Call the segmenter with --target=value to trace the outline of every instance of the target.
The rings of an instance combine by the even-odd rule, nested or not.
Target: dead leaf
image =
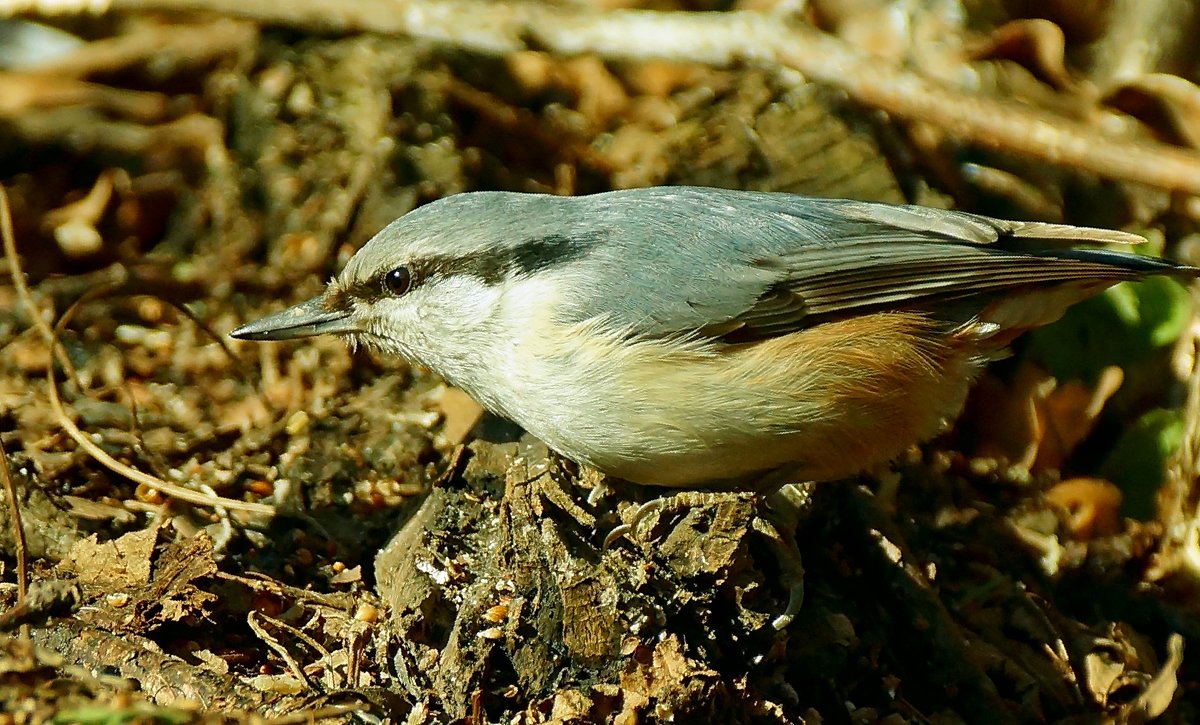
[[[356,583],[362,581],[362,568],[360,564],[356,566],[344,569],[336,574],[329,580],[331,584],[339,585]]]
[[[1066,512],[1066,527],[1075,540],[1087,540],[1097,536],[1110,536],[1120,532],[1120,508],[1123,498],[1121,489],[1107,480],[1081,477],[1066,480],[1052,487],[1045,495],[1048,502]]]
[[[994,30],[986,41],[967,51],[974,58],[1003,58],[1018,62],[1043,80],[1060,89],[1068,89],[1076,84],[1066,66],[1065,59],[1066,42],[1062,29],[1051,21],[1039,18],[1031,18],[1012,21]]]
[[[551,722],[583,722],[588,721],[593,705],[591,698],[577,690],[564,690],[556,694],[553,700],[550,716]]]
[[[1038,367],[1028,363],[1023,363],[1011,383],[1007,384],[992,376],[985,376],[976,387],[972,397],[968,417],[977,429],[980,440],[976,453],[980,457],[1001,459],[1028,469],[1036,459],[1043,433],[1036,403],[1054,388],[1054,380]]]
[[[1091,433],[1104,406],[1122,384],[1125,375],[1118,365],[1103,369],[1094,387],[1079,381],[1070,381],[1061,384],[1037,365],[1024,361],[1012,381],[1006,384],[993,377],[984,376],[974,391],[965,419],[975,426],[979,437],[976,456],[997,458],[1030,470],[1058,470],[1079,444]]]
[[[1179,633],[1173,633],[1167,641],[1168,657],[1167,661],[1138,697],[1123,708],[1117,718],[1118,722],[1132,722],[1153,720],[1163,714],[1172,703],[1179,688],[1177,674],[1182,662],[1184,647],[1184,639]]]
[[[125,534],[116,540],[99,543],[96,534],[77,542],[60,566],[72,573],[84,584],[107,589],[129,589],[145,585],[150,579],[152,554],[158,539],[158,527]]]
[[[1119,647],[1101,647],[1097,646],[1084,656],[1085,683],[1093,698],[1099,705],[1106,705],[1109,695],[1115,688],[1117,683],[1125,672],[1127,667],[1126,659]]]
[[[144,632],[158,627],[165,623],[182,621],[192,616],[204,614],[217,597],[196,584],[197,580],[215,575],[218,569],[213,557],[213,542],[204,532],[190,538],[175,542],[161,555],[155,567],[152,582],[133,594],[132,617],[122,618],[120,627],[128,630]]]
[[[1150,73],[1124,81],[1104,98],[1105,102],[1148,123],[1153,128],[1194,148],[1200,148],[1200,86],[1177,75],[1161,73]]]
[[[621,677],[621,686],[623,690],[630,690],[652,699],[668,699],[672,693],[685,691],[688,687],[685,678],[717,678],[718,674],[712,670],[702,668],[699,662],[690,660],[684,652],[682,643],[677,635],[671,635],[657,643],[647,662],[638,657],[636,653],[630,660],[626,670]]]
[[[1040,470],[1059,470],[1078,445],[1091,433],[1099,416],[1108,400],[1117,392],[1124,380],[1124,372],[1119,366],[1109,366],[1102,371],[1095,385],[1090,387],[1081,381],[1073,380],[1059,385],[1047,393],[1040,403],[1035,404],[1043,433],[1033,468]]]
[[[68,495],[62,497],[63,503],[67,505],[70,514],[80,519],[95,521],[111,521],[114,525],[123,526],[131,524],[135,519],[134,514],[123,507],[100,501],[95,501],[76,496]]]

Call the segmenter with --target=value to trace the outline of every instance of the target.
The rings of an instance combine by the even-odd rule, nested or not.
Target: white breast
[[[671,486],[695,485],[795,464],[798,477],[818,479],[845,477],[892,458],[913,442],[931,436],[960,409],[969,381],[978,367],[972,351],[958,349],[933,337],[925,318],[910,313],[886,313],[864,316],[737,348],[696,341],[638,340],[611,331],[601,319],[564,327],[553,322],[555,286],[529,281],[507,293],[499,325],[524,331],[493,348],[490,367],[471,392],[487,407],[510,418],[568,458],[591,465],[611,475],[641,483]]]

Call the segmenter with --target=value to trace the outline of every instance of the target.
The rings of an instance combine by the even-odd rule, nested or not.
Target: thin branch
[[[18,595],[16,605],[17,609],[24,607],[28,592],[28,568],[26,543],[24,535],[20,503],[12,476],[7,454],[0,440],[0,471],[10,502],[12,514],[12,524],[17,564],[17,575]]]
[[[230,361],[236,363],[238,358],[226,340],[194,312],[182,303],[168,298],[156,292],[137,289],[126,274],[121,280],[108,283],[100,287],[94,287],[83,293],[61,317],[59,324],[67,325],[78,309],[87,303],[101,299],[121,297],[150,297],[171,307],[187,318],[220,347]]]
[[[1036,107],[956,89],[887,65],[850,49],[846,44],[812,31],[803,31],[810,41],[783,50],[779,58],[812,80],[839,87],[860,103],[883,110],[895,116],[931,124],[948,134],[974,144],[1118,180],[1135,182],[1200,195],[1200,152],[1146,140],[1106,136],[1101,129]]]
[[[150,60],[165,52],[171,53],[183,63],[199,64],[240,51],[250,46],[257,36],[257,29],[253,24],[226,19],[218,19],[213,21],[190,24],[141,24],[124,34],[88,42],[69,54],[56,58],[45,63],[21,69],[24,74],[76,78],[82,78],[99,73],[112,73]]]
[[[63,77],[53,77],[42,74],[7,72],[0,71],[0,118],[15,118],[35,109],[82,106],[90,106],[144,123],[156,122],[164,117],[168,108],[169,99],[161,93],[125,89]]]
[[[259,620],[267,620],[275,623],[279,623],[254,609],[247,613],[247,622],[252,631],[259,637],[261,641],[278,654],[288,667],[297,680],[301,682],[305,689],[309,690],[313,689],[313,684],[303,669],[283,644],[268,633]]]
[[[6,451],[0,441],[0,469],[10,501],[14,534],[14,542],[17,559],[18,575],[18,607],[23,606],[26,600],[28,583],[27,556],[20,505],[10,468]],[[19,295],[23,293],[23,299],[29,297],[28,289],[24,285],[24,280],[19,268],[19,264],[15,250],[14,234],[8,200],[4,187],[0,184],[0,234],[3,238],[5,252],[9,259],[10,272]],[[40,319],[38,309],[30,306],[29,311],[35,318]]]
[[[253,4],[237,0],[111,0],[113,10],[205,10],[320,31],[358,30],[422,38],[496,56],[534,47],[566,55],[593,53],[613,59],[663,59],[723,66],[744,62],[795,69],[813,81],[841,89],[857,101],[901,118],[929,123],[962,141],[1107,177],[1200,195],[1200,153],[1151,141],[1105,135],[1102,129],[1019,103],[948,86],[864,54],[830,35],[754,12],[691,13],[626,10],[603,12],[582,8],[470,0],[313,0],[261,0]]]
[[[3,246],[9,269],[11,279],[18,298],[26,308],[33,321],[34,326],[42,335],[44,339],[50,339],[52,335],[51,329],[41,313],[41,309],[33,300],[32,295],[25,281],[15,244],[15,233],[13,228],[10,205],[6,188],[0,183],[0,235],[3,239]],[[52,346],[50,350],[52,357],[56,356],[68,375],[82,390],[77,371],[64,350]]]

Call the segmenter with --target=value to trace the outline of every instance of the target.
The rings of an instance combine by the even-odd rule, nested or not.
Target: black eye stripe
[[[438,255],[427,256],[412,261],[409,267],[419,272],[415,275],[420,279],[430,277],[466,274],[477,278],[489,285],[499,284],[511,276],[528,277],[544,270],[582,259],[606,239],[607,233],[603,231],[595,231],[571,236],[557,235],[530,238],[512,246],[491,250],[479,251],[454,257]]]
[[[603,229],[569,235],[552,235],[529,238],[517,244],[495,250],[477,251],[458,256],[428,255],[406,260],[404,264],[378,272],[367,278],[349,285],[339,292],[338,297],[372,302],[383,298],[404,296],[428,280],[463,274],[473,276],[488,285],[500,284],[512,276],[529,277],[541,271],[582,259],[606,239],[609,233]]]

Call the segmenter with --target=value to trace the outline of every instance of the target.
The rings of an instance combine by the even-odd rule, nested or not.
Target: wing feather
[[[963,243],[901,237],[890,231],[883,243],[876,235],[864,240],[843,240],[837,246],[767,261],[768,266],[787,271],[754,305],[737,316],[738,328],[728,336],[742,341],[785,334],[826,319],[868,310],[929,305],[934,301],[978,297],[982,302],[1010,290],[1076,282],[1114,283],[1156,273],[1179,271],[1175,265],[1153,259],[1102,251],[1074,250],[1025,253]]]
[[[675,187],[618,191],[595,197],[575,211],[574,224],[584,231],[602,227],[611,243],[594,248],[592,262],[606,270],[603,276],[585,277],[561,271],[572,293],[558,308],[564,322],[602,318],[615,329],[636,337],[696,336],[731,342],[781,335],[834,318],[882,309],[937,309],[940,301],[953,300],[954,315],[975,315],[1008,292],[1072,283],[1088,289],[1151,274],[1196,273],[1172,263],[1120,252],[1065,248],[1077,244],[1131,244],[1145,241],[1126,232],[1035,222],[1006,221],[955,211],[770,193]],[[613,278],[623,279],[630,294],[613,294]],[[555,228],[562,224],[562,209],[554,217]]]

